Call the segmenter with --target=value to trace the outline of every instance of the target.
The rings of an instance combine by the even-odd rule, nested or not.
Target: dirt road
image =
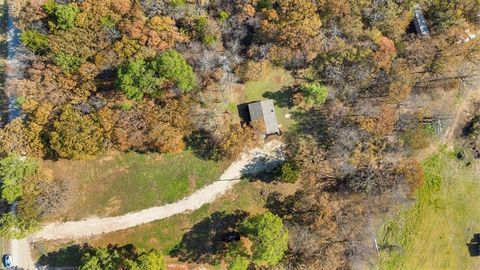
[[[95,217],[77,221],[46,224],[41,231],[30,236],[31,241],[46,240],[73,239],[91,236],[120,230],[136,226],[165,218],[188,211],[196,210],[205,204],[210,203],[223,194],[239,182],[242,175],[242,170],[248,166],[256,169],[260,169],[264,166],[268,166],[268,162],[261,162],[265,158],[272,160],[282,159],[282,143],[275,140],[264,145],[264,147],[254,149],[242,155],[240,159],[230,165],[222,175],[219,180],[209,185],[189,196],[181,200],[174,203],[162,206],[150,208],[120,216],[114,217],[99,218]]]

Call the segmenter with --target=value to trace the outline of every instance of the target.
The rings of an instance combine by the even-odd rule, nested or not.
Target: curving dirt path
[[[278,141],[272,141],[267,143],[261,148],[256,148],[242,155],[240,159],[231,164],[216,182],[207,186],[191,195],[181,200],[174,203],[162,206],[149,208],[136,212],[126,214],[121,216],[100,218],[94,217],[78,221],[51,223],[44,226],[42,230],[30,236],[30,241],[47,240],[70,239],[76,239],[116,231],[125,229],[165,218],[188,211],[192,211],[197,209],[204,205],[212,202],[218,197],[223,194],[239,182],[244,168],[253,166],[254,171],[270,164],[269,162],[261,162],[265,158],[272,160],[276,160],[283,159],[282,149],[284,145]]]

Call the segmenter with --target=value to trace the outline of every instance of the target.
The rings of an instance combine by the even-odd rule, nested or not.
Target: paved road
[[[264,145],[264,147],[254,149],[242,155],[240,159],[230,165],[222,175],[219,180],[209,185],[189,196],[177,202],[158,207],[154,207],[120,216],[101,218],[95,217],[77,221],[58,223],[53,223],[45,225],[42,230],[30,236],[32,241],[45,240],[74,239],[86,237],[125,229],[165,218],[188,211],[192,211],[197,209],[206,204],[210,203],[223,194],[240,181],[243,169],[247,167],[252,170],[260,170],[272,164],[269,162],[264,162],[264,159],[273,160],[280,160],[284,158],[281,150],[283,146],[279,141],[273,141]]]
[[[14,264],[17,268],[24,269],[32,270],[37,269],[35,266],[34,262],[31,255],[30,244],[28,240],[26,239],[23,239],[19,240],[11,240],[10,243],[10,252],[12,255]]]
[[[6,55],[1,56],[4,60],[6,57],[5,66],[5,86],[3,90],[7,93],[9,80],[22,78],[24,74],[24,64],[18,59],[22,59],[22,52],[18,51],[20,43],[19,35],[20,31],[14,25],[12,15],[7,13],[8,14],[2,14],[3,21],[0,33],[2,39],[6,39]],[[32,270],[36,269],[31,254],[30,245],[28,239],[23,239],[17,240],[4,241],[5,248],[12,255],[14,264],[18,269]],[[16,104],[16,97],[9,92],[7,103],[7,117],[1,121],[9,122],[20,115],[20,110]],[[6,0],[0,0],[0,8],[4,11],[4,7],[10,3]]]

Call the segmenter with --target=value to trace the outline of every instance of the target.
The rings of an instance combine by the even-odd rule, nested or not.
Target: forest
[[[71,160],[76,161],[91,160],[106,152],[175,154],[190,150],[204,160],[233,161],[244,151],[263,144],[254,127],[240,121],[236,108],[249,82],[258,81],[278,69],[293,77],[290,84],[269,95],[279,110],[288,110],[292,121],[279,139],[285,143],[287,160],[266,176],[270,182],[294,183],[298,190],[288,196],[273,191],[264,202],[268,212],[244,216],[237,225],[243,241],[228,243],[221,258],[230,269],[347,269],[376,264],[377,258],[371,244],[372,224],[401,204],[411,200],[426,179],[421,160],[454,120],[454,100],[476,85],[480,52],[479,28],[480,18],[480,0],[122,0],[13,0],[10,12],[15,15],[24,54],[24,77],[7,80],[6,94],[15,98],[22,114],[0,128],[0,154],[1,200],[0,236],[21,238],[39,229],[44,216],[59,211],[74,193],[67,179],[56,178],[43,161]],[[165,260],[158,250],[144,251],[115,246],[99,247],[83,246],[80,269],[164,269]],[[417,33],[413,22],[416,8],[423,11],[430,33],[427,37]],[[478,132],[478,122],[472,122],[472,133]],[[16,204],[16,213],[8,212]]]

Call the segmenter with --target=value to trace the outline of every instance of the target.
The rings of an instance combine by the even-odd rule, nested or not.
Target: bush
[[[184,92],[192,90],[196,85],[196,79],[192,68],[181,54],[174,50],[169,50],[162,54],[157,59],[149,60],[139,59],[121,67],[117,73],[118,78],[116,84],[125,94],[130,99],[139,100],[143,98],[145,93],[153,97],[161,97],[163,94],[162,87],[169,84],[174,85]]]
[[[151,270],[165,270],[166,266],[165,259],[163,255],[157,251],[153,250],[146,252],[141,252],[135,247],[131,245],[122,247],[110,245],[107,247],[98,247],[100,248],[87,247],[82,249],[82,255],[79,270],[113,269]]]
[[[160,86],[162,85],[161,81],[156,76],[155,68],[152,63],[143,59],[139,59],[130,63],[119,68],[117,75],[117,87],[119,87],[129,99],[138,100],[142,99],[145,93],[146,94],[156,97],[160,96]]]
[[[309,106],[320,105],[324,104],[328,95],[328,89],[327,87],[322,85],[318,82],[313,82],[315,83],[309,83],[305,84],[300,87],[300,90],[303,94],[304,98],[304,102]]]
[[[228,269],[231,270],[247,270],[250,265],[250,260],[247,258],[249,257],[241,256],[236,256],[236,257],[232,259],[232,260],[229,264]]]
[[[196,30],[197,34],[203,43],[207,45],[211,45],[215,43],[217,39],[216,35],[211,31],[212,29],[208,27],[209,23],[209,18],[204,16],[200,16],[196,21],[195,28],[195,32]]]
[[[428,132],[430,131],[423,126],[421,124],[416,127],[406,131],[402,136],[402,138],[406,144],[406,145],[415,150],[427,148],[431,143],[432,141],[432,135]]]
[[[4,237],[8,239],[20,239],[26,237],[30,233],[35,231],[39,229],[39,222],[36,220],[29,220],[17,217],[14,213],[7,213],[0,216],[0,237]]]
[[[179,53],[175,50],[168,50],[160,55],[155,62],[157,68],[160,76],[174,83],[182,92],[186,92],[190,91],[194,89],[196,85],[196,78],[192,68],[187,62],[185,58]]]
[[[253,263],[257,266],[263,267],[266,266],[276,266],[282,259],[286,250],[288,249],[288,232],[284,226],[281,218],[269,212],[266,213],[254,216],[249,218],[242,223],[240,227],[241,232],[247,236],[252,242],[252,247],[251,247]]]
[[[226,260],[228,264],[228,269],[231,270],[247,270],[251,263],[251,261],[249,255],[246,250],[245,245],[244,247],[243,242],[239,241],[240,242],[233,242],[228,245],[228,250],[226,256]]]
[[[62,53],[60,53],[56,54],[53,59],[54,63],[60,67],[64,72],[68,74],[73,73],[79,70],[80,67],[84,60],[79,57],[60,52]]]
[[[410,195],[412,195],[423,185],[425,178],[425,173],[421,163],[414,159],[407,159],[401,161],[395,169],[395,173],[396,173],[403,177],[404,180],[409,187]]]
[[[480,115],[476,115],[467,125],[463,130],[463,134],[466,136],[470,137],[472,139],[476,139],[480,134]]]
[[[53,130],[50,134],[50,141],[51,147],[61,158],[78,159],[83,159],[92,157],[102,149],[103,143],[103,137],[101,128],[95,117],[91,115],[83,115],[70,106],[67,106],[58,118],[53,122]]]
[[[280,167],[280,178],[282,182],[291,183],[295,183],[298,179],[299,176],[298,171],[295,165],[291,162],[284,162]]]
[[[237,72],[244,82],[251,81],[256,81],[261,79],[265,77],[271,72],[272,68],[272,66],[270,62],[266,60],[263,60],[259,62],[254,61],[250,61],[240,67],[240,69],[237,69]]]
[[[186,4],[186,0],[171,0],[170,3],[171,6],[176,7],[180,7]]]
[[[36,54],[45,54],[48,50],[48,36],[42,34],[36,31],[32,30],[26,30],[21,33],[20,39],[23,44],[33,52]]]
[[[37,169],[38,165],[34,160],[28,159],[24,159],[17,155],[10,155],[0,161],[0,179],[2,179],[1,194],[2,199],[6,200],[10,204],[14,202],[23,195],[23,185],[26,178],[34,174]]]
[[[74,27],[75,20],[77,16],[80,11],[79,7],[74,3],[70,3],[65,5],[63,4],[58,4],[53,0],[48,0],[46,4],[44,5],[44,9],[48,15],[50,15],[55,21],[49,21],[49,23],[51,30],[60,29],[65,30]]]
[[[218,146],[219,152],[221,157],[226,159],[233,160],[237,159],[245,150],[252,148],[259,144],[259,139],[252,128],[248,126],[243,126],[239,124],[230,124],[224,131],[220,136],[218,142]]]
[[[259,0],[257,6],[257,7],[259,10],[262,9],[268,9],[272,8],[273,4],[272,5],[272,0]]]
[[[227,11],[223,10],[219,13],[218,17],[219,16],[220,21],[224,22],[225,21],[230,17],[230,13]]]

